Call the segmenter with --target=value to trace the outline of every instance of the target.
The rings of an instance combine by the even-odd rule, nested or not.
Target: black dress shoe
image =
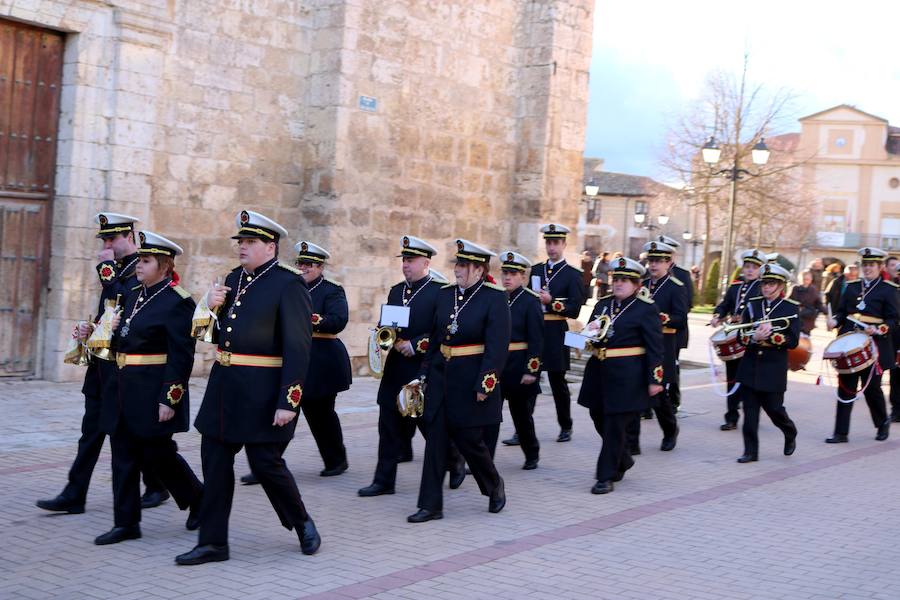
[[[189,509],[189,514],[186,521],[185,526],[188,531],[194,531],[198,529],[201,523],[200,518],[199,511],[200,507],[199,502],[194,506]]]
[[[746,453],[736,460],[739,463],[745,463],[754,462],[758,461],[758,454],[753,454]]]
[[[75,500],[64,496],[61,494],[56,497],[51,499],[41,500],[36,501],[36,506],[47,511],[58,512],[64,512],[70,514],[81,514],[85,512],[84,501]]]
[[[418,512],[407,517],[407,521],[410,523],[421,523],[433,520],[438,520],[443,518],[442,511],[433,511],[426,509],[420,509]]]
[[[138,525],[123,527],[115,527],[106,533],[96,537],[94,543],[97,545],[106,545],[113,544],[128,540],[139,539],[142,537],[141,531]]]
[[[150,509],[158,506],[170,498],[170,493],[166,490],[151,490],[147,489],[141,498],[141,509]]]
[[[449,489],[458,489],[462,484],[465,478],[466,474],[466,468],[460,465],[457,469],[451,470],[449,480]]]
[[[361,497],[371,497],[383,495],[394,494],[396,490],[392,487],[387,487],[377,483],[373,483],[370,485],[358,490],[358,495]]]
[[[843,443],[847,443],[848,439],[847,435],[839,434],[834,434],[831,438],[826,438],[825,443],[832,444]]]
[[[538,466],[539,459],[535,458],[533,459],[527,459],[523,465],[522,470],[535,470]]]
[[[877,430],[877,434],[875,438],[876,441],[884,441],[888,439],[890,430],[890,421],[885,421]]]
[[[784,448],[784,452],[783,450],[785,456],[791,456],[795,452],[796,448],[796,437],[785,438]]]
[[[311,555],[316,553],[320,547],[321,543],[321,538],[311,517],[309,517],[297,531],[300,542],[302,554]]]
[[[660,450],[663,451],[669,451],[673,450],[676,446],[677,438],[680,430],[676,427],[674,434],[672,436],[664,437],[661,443]]]
[[[610,493],[614,491],[614,485],[613,481],[599,481],[591,488],[591,493],[599,495]]]
[[[397,456],[397,463],[401,463],[412,462],[414,457],[412,452],[407,453],[403,453]]]
[[[337,476],[347,471],[349,467],[346,460],[336,466],[331,468],[324,469],[320,472],[320,476],[324,477],[328,477]]]
[[[633,456],[640,455],[641,453],[641,449],[639,444],[634,444],[629,446],[629,454]]]
[[[228,545],[197,545],[189,552],[176,556],[175,561],[177,565],[197,565],[212,562],[219,562],[229,560],[229,549]]]
[[[720,430],[723,431],[735,430],[737,427],[737,423],[735,422],[726,422],[721,425],[720,426]]]
[[[240,482],[244,485],[254,485],[259,484],[259,482],[255,475],[252,472],[247,474],[240,477]]]
[[[517,433],[514,433],[511,437],[502,441],[503,444],[507,446],[516,446],[520,445],[519,439]]]
[[[572,429],[562,429],[560,432],[556,441],[559,442],[567,442],[571,441],[572,437]]]
[[[489,513],[499,513],[504,507],[506,503],[505,488],[504,479],[503,481],[502,476],[499,480],[499,484],[490,496],[489,505]]]

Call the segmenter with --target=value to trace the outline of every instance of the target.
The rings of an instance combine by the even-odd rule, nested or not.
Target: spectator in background
[[[592,251],[586,249],[581,254],[581,263],[580,267],[582,272],[582,281],[584,289],[584,297],[587,298],[591,297],[592,291],[592,266],[594,262],[594,256]]]
[[[823,289],[823,283],[824,266],[823,262],[819,257],[810,262],[807,269],[811,274],[813,279],[812,284],[818,292]]]
[[[858,266],[855,264],[848,264],[840,275],[833,280],[825,292],[826,301],[826,305],[831,308],[832,314],[836,314],[841,295],[846,288],[848,283],[858,279]]]
[[[819,313],[826,314],[826,310],[819,291],[813,284],[813,274],[809,271],[803,271],[801,278],[801,283],[792,288],[789,298],[799,302],[799,316],[801,323],[801,331],[808,335],[815,327],[815,321]]]
[[[594,282],[597,298],[607,295],[609,288],[608,273],[610,268],[609,263],[609,252],[603,252],[596,260],[593,265],[591,272],[594,278]]]
[[[689,270],[691,275],[692,283],[696,292],[700,293],[701,289],[701,271],[698,265],[692,265]]]

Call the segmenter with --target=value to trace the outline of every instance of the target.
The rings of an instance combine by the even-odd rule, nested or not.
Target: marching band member
[[[660,451],[670,451],[675,448],[679,431],[675,411],[669,391],[673,383],[677,378],[677,360],[679,333],[687,327],[688,297],[685,284],[675,276],[670,268],[672,256],[675,250],[672,246],[662,242],[649,242],[643,246],[643,251],[647,253],[649,277],[642,282],[659,310],[662,327],[664,352],[664,391],[650,399],[663,433]],[[629,427],[629,448],[639,448],[640,419],[636,419]]]
[[[881,268],[886,252],[876,248],[863,248],[858,251],[862,264],[862,279],[849,283],[841,296],[838,309],[829,323],[831,327],[839,327],[838,335],[854,331],[858,326],[850,318],[865,324],[865,332],[874,339],[878,352],[878,363],[853,374],[839,374],[838,398],[849,401],[857,397],[857,384],[861,383],[865,388],[863,393],[877,431],[875,440],[882,441],[888,439],[890,424],[881,384],[882,370],[890,369],[895,363],[892,330],[898,326],[898,285],[890,281],[886,281],[880,276]],[[853,402],[837,401],[834,435],[826,439],[826,443],[847,443]]]
[[[445,470],[447,448],[452,440],[468,464],[482,494],[489,497],[489,511],[493,514],[502,510],[506,502],[504,483],[495,466],[485,440],[485,430],[500,424],[502,407],[499,386],[499,376],[505,364],[510,340],[510,311],[503,288],[488,281],[491,251],[461,238],[457,243],[456,263],[454,267],[456,283],[440,289],[429,346],[419,374],[419,381],[424,381],[424,420],[427,432],[425,455],[418,503],[419,511],[407,518],[408,522],[419,523],[442,518],[442,481]]]
[[[689,339],[689,328],[686,323],[677,333],[676,363],[675,372],[668,384],[667,393],[674,409],[677,412],[681,404],[680,379],[680,368],[679,357],[680,351],[688,347]],[[688,312],[693,308],[694,292],[693,279],[689,271],[676,264],[674,253],[670,262],[670,273],[683,284],[687,295],[687,306]],[[661,234],[656,240],[674,248],[676,252],[681,245],[676,239]]]
[[[757,461],[759,447],[758,432],[760,408],[764,410],[774,425],[784,433],[784,455],[789,456],[794,453],[796,446],[797,428],[784,407],[784,395],[787,385],[788,358],[787,351],[797,346],[800,334],[800,323],[797,301],[784,297],[785,288],[790,276],[789,272],[777,264],[766,264],[762,269],[759,285],[762,295],[751,298],[746,302],[742,318],[743,323],[775,319],[774,323],[766,322],[749,329],[742,330],[742,341],[747,349],[738,369],[737,378],[741,385],[739,390],[744,410],[744,420],[742,430],[744,442],[744,453],[736,462],[744,463]]]
[[[38,500],[35,505],[45,510],[73,514],[83,513],[90,480],[106,436],[100,425],[102,401],[102,382],[115,378],[116,365],[95,355],[88,364],[82,389],[85,400],[85,408],[76,456],[68,473],[68,483],[60,494],[53,498]],[[96,266],[101,291],[95,323],[99,320],[107,300],[115,300],[119,294],[123,296],[137,284],[135,270],[138,260],[134,223],[139,222],[138,218],[116,213],[101,213],[93,217],[99,228],[96,238],[100,239],[103,245],[97,256],[100,262]],[[141,508],[153,508],[169,498],[168,493],[152,472],[144,468],[144,482],[147,488],[141,500]],[[94,324],[84,323],[76,333],[83,342],[90,336]]]
[[[147,231],[140,233],[139,261],[136,266],[136,276],[140,284],[130,291],[124,303],[124,310],[113,319],[114,334],[111,347],[115,354],[116,376],[104,382],[104,398],[100,425],[111,438],[114,509],[114,528],[94,539],[97,545],[106,545],[141,537],[140,465],[150,465],[182,510],[191,508],[186,527],[190,530],[196,529],[203,487],[187,463],[178,453],[172,434],[189,430],[189,378],[193,366],[195,342],[191,337],[191,323],[195,305],[188,292],[177,285],[174,258],[182,253],[181,247],[161,235]]]
[[[717,327],[724,321],[733,323],[739,321],[745,307],[748,298],[759,295],[758,277],[761,266],[767,262],[767,255],[756,249],[749,249],[740,254],[742,265],[742,280],[733,281],[727,290],[722,300],[714,310],[714,316],[710,323],[713,327]],[[739,416],[740,395],[736,392],[728,395],[727,402],[727,411],[724,416],[725,422],[719,427],[723,431],[736,429]],[[741,358],[725,362],[727,387],[731,388],[737,381],[736,377]]]
[[[298,253],[296,262],[310,294],[313,311],[311,321],[313,328],[310,364],[304,387],[304,399],[301,407],[317,445],[325,467],[319,474],[324,477],[340,475],[348,469],[346,450],[344,446],[340,420],[334,408],[337,394],[350,388],[352,376],[349,356],[343,342],[336,336],[346,327],[349,317],[349,309],[343,286],[323,276],[323,272],[330,255],[325,249],[308,241],[300,241],[293,247]]]
[[[423,360],[428,349],[439,293],[442,286],[429,266],[431,258],[437,254],[437,250],[422,239],[409,235],[401,237],[401,258],[404,281],[393,286],[388,293],[387,304],[410,308],[408,326],[397,329],[396,341],[385,358],[377,399],[379,410],[378,430],[379,436],[378,459],[372,484],[358,490],[359,496],[368,497],[394,493],[398,463],[412,460],[411,440],[417,427],[424,429],[423,420],[400,414],[397,401],[404,385],[418,376]],[[451,447],[448,460],[451,465],[450,483],[452,489],[460,486],[465,476],[465,465]]]
[[[223,286],[212,286],[205,299],[207,306],[218,313],[219,328],[214,330],[216,357],[195,425],[202,435],[201,453],[205,486],[201,508],[198,545],[190,551],[176,557],[176,564],[193,565],[229,559],[228,524],[234,491],[233,457],[243,446],[252,472],[258,479],[285,529],[296,529],[303,554],[314,554],[322,541],[304,505],[295,481],[282,456],[294,433],[310,356],[312,317],[310,298],[298,270],[277,260],[278,242],[288,233],[282,226],[261,214],[244,210],[237,215],[237,235],[240,265],[229,273]]]
[[[528,259],[516,252],[509,250],[502,252],[501,279],[507,294],[511,323],[511,338],[507,360],[500,377],[501,397],[507,401],[518,441],[525,456],[524,471],[537,468],[539,457],[539,443],[535,433],[533,414],[537,396],[541,392],[539,383],[541,364],[540,359],[542,347],[543,319],[539,294],[526,287],[526,276],[532,265]],[[493,455],[499,431],[499,425],[486,442]]]
[[[664,380],[662,327],[659,311],[650,297],[638,293],[645,268],[638,262],[625,257],[612,260],[613,293],[598,301],[594,308],[586,333],[599,337],[592,344],[592,354],[587,363],[578,402],[590,410],[590,415],[603,442],[598,459],[596,473],[597,482],[590,491],[595,494],[605,494],[614,491],[614,483],[621,480],[634,463],[626,443],[626,429],[631,422],[637,420],[641,411],[651,407],[651,398],[662,393]],[[598,330],[600,316],[609,320],[607,328]]]
[[[565,376],[570,367],[570,349],[564,345],[565,333],[568,329],[567,318],[576,319],[585,300],[585,294],[581,269],[568,264],[564,258],[569,228],[551,223],[541,227],[548,260],[532,266],[531,277],[539,277],[541,286],[540,297],[544,310],[544,326],[542,368],[546,371],[554,399],[560,431],[557,442],[569,442],[572,435],[571,396]],[[508,445],[515,445],[515,438],[503,442]]]
[[[891,422],[900,422],[900,364],[896,364],[890,368],[890,388],[889,397],[891,409],[890,414]],[[900,257],[892,255],[886,258],[885,263],[885,272],[888,280],[898,285],[898,298],[900,298]],[[893,328],[892,337],[895,351],[900,350],[900,326]]]

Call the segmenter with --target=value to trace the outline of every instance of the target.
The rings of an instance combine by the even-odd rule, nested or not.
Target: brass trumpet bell
[[[390,327],[380,327],[376,329],[375,334],[376,342],[381,349],[386,352],[390,350],[395,344],[397,337],[397,332],[396,328]]]

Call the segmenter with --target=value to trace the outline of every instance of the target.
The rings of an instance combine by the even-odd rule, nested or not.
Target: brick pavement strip
[[[108,547],[94,547],[92,538],[112,525],[108,450],[100,458],[84,515],[56,516],[34,509],[33,501],[61,490],[78,435],[81,405],[77,384],[0,381],[0,394],[6,410],[0,426],[0,522],[4,532],[4,551],[0,554],[1,598],[265,598],[430,598],[453,597],[729,598],[898,597],[900,578],[893,561],[899,529],[891,499],[900,496],[900,483],[896,478],[900,441],[876,442],[866,406],[856,407],[850,445],[823,445],[833,423],[833,390],[808,384],[809,376],[793,377],[787,405],[801,432],[796,455],[782,457],[780,434],[762,417],[760,463],[734,464],[742,449],[739,432],[717,431],[724,402],[711,391],[707,372],[684,370],[685,406],[678,448],[670,454],[657,451],[660,433],[654,422],[643,422],[643,456],[612,495],[600,497],[588,494],[600,442],[584,410],[575,409],[575,437],[571,443],[557,445],[553,400],[542,395],[535,418],[543,452],[539,470],[522,472],[520,449],[498,447],[497,464],[507,481],[509,504],[500,515],[490,515],[471,478],[459,490],[445,492],[445,520],[422,525],[406,524],[405,516],[414,511],[423,447],[417,436],[415,463],[400,465],[396,496],[359,499],[354,490],[370,482],[377,448],[374,381],[362,377],[339,400],[352,470],[337,479],[318,478],[321,463],[303,419],[286,457],[323,536],[323,548],[314,558],[300,555],[295,535],[282,529],[260,488],[237,486],[231,526],[232,561],[193,568],[174,567],[172,558],[196,543],[171,501],[143,514],[144,539]],[[175,436],[187,459],[199,472],[199,436],[194,432]],[[205,381],[195,380],[191,391],[199,404]],[[239,456],[235,470],[244,472],[247,463]],[[502,434],[512,429],[508,417]]]

